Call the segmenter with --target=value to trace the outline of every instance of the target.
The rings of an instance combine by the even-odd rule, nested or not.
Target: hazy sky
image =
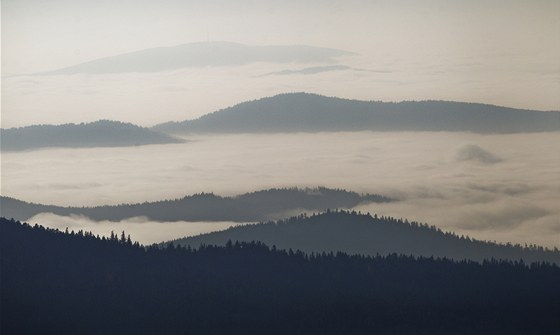
[[[245,100],[288,91],[305,91],[365,100],[405,100],[438,99],[485,102],[508,106],[549,110],[560,110],[560,1],[386,1],[352,0],[267,1],[231,0],[188,1],[124,0],[120,1],[50,0],[3,0],[2,8],[2,127],[8,127],[39,123],[56,123],[90,121],[101,118],[109,118],[149,125],[170,120],[181,120],[198,116]],[[356,56],[339,59],[337,64],[349,69],[304,75],[296,71],[309,66],[323,66],[327,64],[253,64],[248,66],[194,69],[148,74],[51,76],[10,76],[52,70],[99,58],[155,47],[170,46],[207,40],[236,42],[252,45],[289,45],[300,44],[341,49],[354,52]],[[294,71],[291,75],[261,77],[263,73]]]

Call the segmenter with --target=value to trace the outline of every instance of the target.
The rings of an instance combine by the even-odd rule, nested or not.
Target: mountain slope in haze
[[[258,62],[282,63],[297,62],[318,62],[331,61],[336,57],[352,54],[341,50],[300,45],[286,46],[252,46],[228,42],[198,42],[169,47],[159,47],[98,59],[49,72],[41,73],[41,75],[64,75],[81,73],[92,74],[103,74],[137,72],[151,72],[198,67],[221,66],[235,66]]]
[[[88,147],[113,147],[158,144],[181,143],[183,140],[145,128],[137,126],[132,124],[106,120],[102,120],[90,123],[56,125],[37,125],[18,128],[0,129],[1,151],[16,151],[36,149],[50,147],[85,148]]]
[[[258,241],[270,246],[275,246],[280,249],[301,250],[308,253],[335,252],[339,251],[350,254],[373,255],[386,255],[394,253],[408,255],[428,257],[444,257],[458,260],[467,259],[478,261],[489,259],[523,260],[527,262],[544,261],[560,264],[560,250],[547,250],[537,247],[529,248],[478,241],[468,238],[462,238],[450,233],[444,233],[436,228],[387,217],[381,217],[345,212],[330,212],[309,217],[302,216],[280,221],[233,227],[223,231],[209,233],[168,242],[176,245],[196,247],[203,245],[224,245],[229,241]]]
[[[66,233],[0,218],[0,296],[2,304],[0,311],[0,334],[194,334],[198,335],[229,334],[306,334],[509,334],[555,334],[560,327],[560,267],[544,264],[525,265],[509,262],[492,262],[478,263],[396,256],[368,257],[333,254],[306,256],[302,253],[273,250],[259,243],[232,243],[224,247],[207,246],[199,249],[144,247],[134,244],[125,237],[100,238],[83,231]]]
[[[287,217],[303,211],[320,211],[329,208],[351,208],[363,203],[392,201],[390,199],[376,194],[363,194],[342,190],[320,187],[303,189],[294,188],[288,189],[272,189],[243,194],[233,197],[223,197],[212,194],[196,194],[179,199],[137,204],[125,204],[114,206],[82,207],[67,207],[51,206],[29,203],[7,197],[0,197],[0,207],[2,216],[24,221],[40,213],[51,213],[64,216],[75,215],[82,215],[97,221],[103,220],[118,221],[133,217],[145,217],[150,220],[157,221],[235,221],[239,222],[258,221]]]
[[[456,131],[482,133],[503,133],[560,131],[560,112],[543,112],[510,108],[483,104],[439,101],[429,101],[392,103],[350,100],[305,93],[288,93],[243,103],[206,115],[194,120],[179,122],[168,122],[152,128],[167,133],[256,133],[281,132],[355,131],[371,130],[376,131]]]

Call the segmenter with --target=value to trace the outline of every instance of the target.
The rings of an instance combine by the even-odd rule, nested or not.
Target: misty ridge
[[[217,42],[204,42],[190,43],[169,47],[157,47],[99,59],[52,71],[40,73],[37,75],[67,75],[83,73],[88,74],[108,74],[138,72],[150,72],[174,70],[184,68],[192,68],[226,66],[237,66],[256,62],[287,63],[300,62],[304,63],[313,62],[331,62],[337,57],[353,54],[342,50],[301,45],[283,46],[279,45],[259,46],[246,45],[237,43],[215,41]]]
[[[161,245],[173,244],[196,249],[202,245],[213,245],[224,246],[230,241],[248,242],[257,241],[282,250],[299,250],[306,253],[343,252],[349,254],[374,256],[395,254],[419,257],[430,257],[454,259],[459,261],[467,259],[481,262],[485,260],[498,259],[514,261],[522,260],[526,262],[547,262],[560,264],[560,251],[556,249],[548,249],[534,245],[528,246],[495,243],[477,240],[443,231],[433,226],[403,219],[352,212],[328,210],[324,213],[308,216],[304,214],[287,219],[233,227],[220,231],[188,237],[167,242]]]
[[[503,161],[503,159],[492,153],[484,149],[477,145],[469,144],[461,147],[458,151],[455,158],[459,161],[473,161],[478,162],[484,164],[494,164],[499,163]]]
[[[346,190],[318,187],[316,188],[298,188],[270,189],[247,193],[232,197],[224,197],[210,193],[203,193],[191,195],[180,199],[132,204],[123,204],[114,206],[80,207],[67,207],[53,206],[30,203],[7,197],[0,196],[0,205],[2,216],[19,220],[25,221],[40,213],[51,213],[62,216],[80,215],[96,221],[119,221],[135,217],[144,217],[149,220],[156,221],[233,221],[237,222],[260,221],[285,217],[304,211],[321,211],[330,208],[348,209],[361,204],[387,202],[394,200],[377,194],[360,194]]]
[[[180,122],[169,122],[154,126],[153,130],[174,134],[207,133],[259,133],[292,132],[349,131],[445,131],[456,132],[493,133],[541,132],[560,131],[560,112],[556,111],[544,112],[496,106],[484,104],[442,101],[408,101],[395,103],[385,102],[351,100],[306,93],[286,93],[270,97],[246,102],[205,115],[197,119]]]
[[[90,123],[55,125],[38,125],[0,130],[2,151],[17,151],[53,147],[81,148],[94,147],[113,147],[181,143],[185,141],[173,135],[208,134],[321,132],[358,131],[437,131],[487,133],[549,132],[560,131],[560,112],[544,112],[516,109],[482,104],[438,101],[405,102],[393,103],[350,100],[305,93],[288,93],[246,102],[208,114],[194,120],[179,122],[169,122],[146,128],[118,121],[102,120]],[[485,163],[494,163],[500,160],[475,148],[466,148],[459,160],[478,160]]]
[[[229,242],[222,246],[204,246],[197,248],[142,246],[134,242],[123,233],[105,239],[83,231],[64,232],[0,218],[0,291],[2,299],[2,320],[0,330],[3,334],[44,334],[359,334],[530,334],[553,334],[559,327],[560,267],[546,263],[530,263],[491,260],[480,263],[395,255],[381,256],[348,255],[338,252],[306,254],[300,251],[285,251],[256,242]]]
[[[185,141],[169,135],[156,132],[152,130],[127,123],[105,120],[101,120],[95,122],[78,124],[48,125],[36,125],[18,128],[2,129],[0,131],[2,151],[16,151],[55,147],[79,148],[98,147],[112,147],[133,146],[155,144],[161,144],[182,143]]]

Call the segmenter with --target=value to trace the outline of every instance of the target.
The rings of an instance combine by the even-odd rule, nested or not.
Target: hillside
[[[257,243],[229,244],[225,247],[204,247],[197,250],[153,247],[145,248],[124,238],[101,239],[83,232],[64,233],[0,218],[0,297],[2,302],[0,330],[2,334],[204,334],[433,334],[553,334],[560,326],[560,267],[543,264],[526,265],[507,262],[475,263],[393,256],[385,257],[367,257],[327,254],[308,257],[300,252],[281,252]]]
[[[184,246],[197,247],[201,245],[225,245],[227,241],[259,241],[267,245],[283,249],[301,250],[308,253],[335,252],[339,251],[351,254],[372,255],[386,255],[394,253],[406,255],[429,257],[445,257],[458,260],[467,259],[478,261],[486,259],[500,259],[517,260],[522,259],[526,262],[545,261],[560,264],[560,251],[545,250],[537,247],[523,248],[519,246],[503,245],[466,238],[449,233],[445,233],[434,227],[387,217],[380,217],[348,212],[329,212],[309,217],[301,216],[279,221],[233,227],[226,230],[176,240],[169,243]]]
[[[455,131],[481,133],[506,133],[529,132],[560,131],[560,112],[543,112],[510,108],[484,104],[440,101],[415,101],[392,103],[350,100],[303,93],[289,93],[242,103],[201,117],[195,120],[179,122],[170,122],[158,125],[151,129],[172,134],[209,133],[254,133],[287,132],[350,131]]]
[[[50,147],[84,148],[91,147],[110,147],[131,146],[153,144],[182,143],[183,141],[179,139],[128,123],[114,121],[102,120],[90,123],[55,125],[37,125],[18,128],[2,129],[0,131],[2,151],[12,151],[29,150]]]
[[[319,187],[303,189],[294,188],[288,189],[272,189],[249,193],[231,197],[224,197],[213,194],[205,193],[188,196],[181,199],[112,206],[84,207],[64,207],[43,205],[24,202],[16,199],[5,197],[0,197],[0,207],[2,216],[19,220],[27,220],[40,213],[51,213],[64,216],[68,216],[72,214],[82,215],[94,220],[120,221],[128,218],[142,216],[154,221],[235,221],[239,222],[258,221],[287,217],[303,211],[320,211],[329,208],[335,208],[348,209],[367,202],[386,202],[392,200],[381,195],[369,194],[360,194],[348,191]]]

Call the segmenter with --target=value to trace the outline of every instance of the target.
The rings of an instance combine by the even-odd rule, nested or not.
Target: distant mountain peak
[[[52,71],[42,73],[38,75],[68,75],[81,73],[90,74],[107,74],[137,72],[152,72],[174,70],[184,68],[190,68],[224,66],[238,66],[256,62],[285,63],[331,62],[338,57],[352,54],[352,53],[338,49],[300,45],[262,45],[256,46],[237,43],[215,41],[217,42],[201,42],[187,43],[175,46],[151,48],[97,59]]]

